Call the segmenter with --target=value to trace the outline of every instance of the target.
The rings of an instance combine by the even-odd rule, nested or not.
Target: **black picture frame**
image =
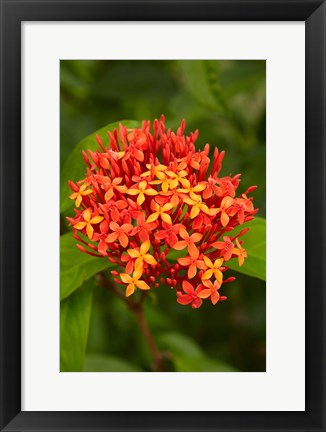
[[[326,352],[325,238],[325,122],[326,6],[323,0],[223,0],[129,1],[53,0],[1,0],[1,169],[0,173],[1,183],[1,252],[0,367],[0,431],[150,431],[265,431],[326,431]],[[306,329],[305,333],[306,341],[306,411],[300,412],[21,412],[21,136],[21,22],[26,21],[103,21],[107,20],[145,21],[305,21],[306,60],[305,64],[306,82],[305,92],[306,102],[306,226],[300,235],[305,236],[306,246]],[[287,188],[295,187],[295,179]],[[305,211],[297,208],[287,211]]]

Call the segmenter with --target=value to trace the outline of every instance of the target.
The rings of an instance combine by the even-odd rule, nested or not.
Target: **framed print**
[[[324,1],[220,2],[66,1],[19,2],[1,1],[1,247],[1,430],[267,430],[325,431],[325,299],[324,260],[325,30],[325,5]]]

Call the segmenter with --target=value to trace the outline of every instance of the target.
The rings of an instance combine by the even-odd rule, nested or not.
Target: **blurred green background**
[[[242,173],[243,178],[239,188],[240,192],[253,184],[259,187],[253,194],[255,206],[260,208],[258,215],[265,218],[266,158],[265,134],[266,130],[266,74],[265,61],[183,61],[65,61],[60,64],[61,79],[60,122],[61,168],[72,149],[81,139],[107,124],[126,119],[138,120],[159,118],[161,114],[165,115],[167,128],[177,129],[182,119],[187,119],[186,133],[199,129],[198,147],[203,147],[207,143],[227,151],[223,164],[222,175]],[[266,371],[266,289],[264,281],[234,272],[238,280],[225,286],[223,292],[229,299],[214,306],[207,300],[198,311],[177,304],[175,293],[166,287],[157,290],[145,301],[145,315],[160,349],[167,352],[166,369],[172,371]],[[102,288],[95,277],[84,284],[83,290],[92,285],[93,299],[87,344],[85,371],[151,371],[151,358],[135,319],[124,303],[111,292]],[[63,216],[72,215],[72,208],[62,215],[61,234],[70,231]]]

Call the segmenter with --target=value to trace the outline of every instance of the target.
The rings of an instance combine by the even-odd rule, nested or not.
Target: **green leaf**
[[[61,213],[70,207],[71,207],[73,202],[69,198],[72,192],[68,185],[68,180],[77,181],[81,180],[85,176],[86,170],[86,166],[82,154],[82,150],[90,150],[94,151],[99,148],[96,138],[97,133],[101,137],[104,143],[108,143],[107,131],[112,131],[111,132],[121,124],[129,128],[140,127],[140,122],[129,120],[124,120],[118,122],[112,123],[98,130],[85,138],[76,145],[68,157],[63,166],[60,179],[60,193]]]
[[[178,372],[199,372],[201,371],[206,372],[217,371],[224,372],[235,371],[234,368],[223,362],[211,358],[207,356],[194,340],[183,334],[170,332],[159,335],[158,342],[161,348],[168,350],[171,353],[175,367]]]
[[[193,340],[187,336],[179,333],[172,332],[168,332],[160,335],[158,339],[160,346],[166,349],[171,350],[173,354],[184,355],[190,356],[196,358],[194,357],[199,357],[199,358],[204,356],[204,354],[200,347]]]
[[[178,63],[183,74],[185,85],[189,92],[198,103],[207,109],[219,112],[223,112],[227,110],[223,100],[222,93],[219,86],[219,70],[217,61],[207,60],[183,60],[178,62]]]
[[[60,236],[60,300],[66,299],[70,294],[78,288],[88,279],[92,276],[101,271],[111,267],[114,265],[105,257],[94,257],[80,251],[76,247],[77,242],[71,232]]]
[[[60,372],[74,372],[83,371],[84,367],[86,346],[88,335],[92,301],[92,287],[89,283],[85,285],[60,303]]]
[[[107,355],[97,354],[88,354],[86,357],[86,362],[85,371],[90,372],[138,372],[142,370],[140,368],[124,360],[117,357]]]
[[[248,258],[245,259],[244,264],[240,267],[237,259],[232,259],[226,263],[230,268],[244,274],[255,277],[265,281],[266,279],[266,220],[256,216],[254,220],[244,224],[232,231],[232,235],[236,234],[246,227],[250,227],[250,231],[245,234],[242,238],[244,242],[243,246],[247,252]]]

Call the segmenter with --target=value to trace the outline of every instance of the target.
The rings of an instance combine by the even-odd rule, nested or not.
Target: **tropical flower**
[[[198,138],[198,130],[185,137],[185,123],[184,119],[175,133],[165,127],[164,116],[154,121],[152,130],[150,121],[144,121],[140,128],[128,129],[120,124],[118,129],[108,133],[107,144],[97,135],[98,151],[86,150],[82,152],[86,166],[84,179],[69,182],[72,193],[69,197],[75,201],[75,215],[68,218],[79,250],[102,259],[108,259],[117,267],[112,273],[117,283],[126,287],[126,296],[133,295],[137,289],[144,290],[156,289],[160,282],[174,289],[179,304],[200,308],[205,298],[215,304],[227,298],[219,293],[224,290],[224,284],[235,280],[233,276],[224,277],[224,273],[228,271],[227,262],[236,258],[242,266],[248,254],[239,238],[245,235],[249,228],[244,228],[237,234],[231,233],[235,228],[253,219],[258,210],[254,208],[253,198],[247,196],[257,187],[251,187],[239,195],[237,191],[240,183],[240,175],[222,177],[220,173],[225,153],[215,148],[211,157],[208,143],[202,150],[196,150],[195,143]]]

